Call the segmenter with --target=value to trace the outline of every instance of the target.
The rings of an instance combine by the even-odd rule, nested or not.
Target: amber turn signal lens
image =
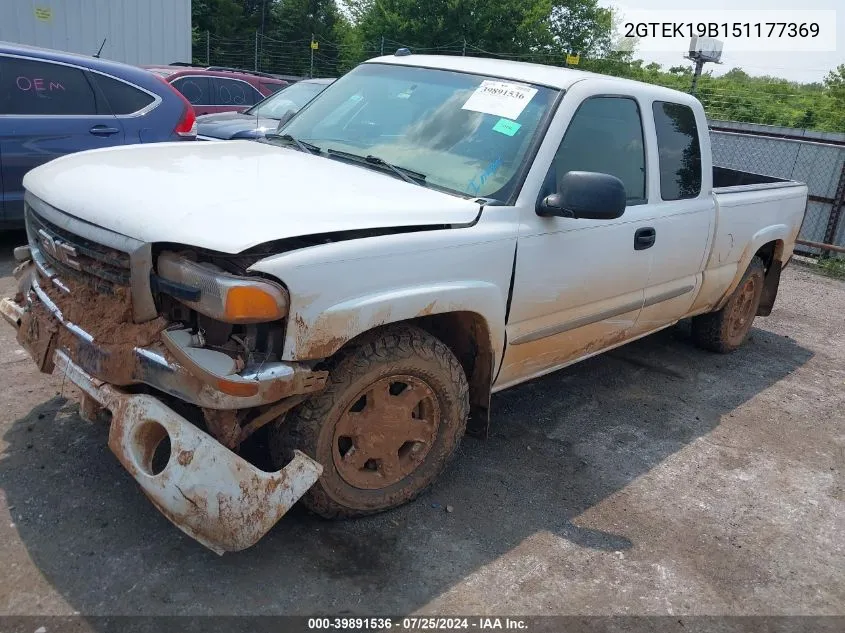
[[[217,388],[222,392],[228,395],[239,397],[249,397],[257,395],[259,388],[258,382],[252,381],[238,381],[223,379],[217,380]]]
[[[231,287],[226,294],[224,320],[230,322],[263,322],[281,319],[284,315],[275,297],[259,287],[245,285]]]

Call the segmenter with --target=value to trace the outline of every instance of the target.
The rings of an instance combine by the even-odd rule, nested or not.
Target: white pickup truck
[[[242,550],[258,541],[298,499],[324,517],[350,517],[386,510],[413,499],[440,475],[466,432],[485,435],[492,394],[691,318],[694,341],[708,349],[726,353],[741,346],[756,315],[769,315],[805,212],[808,190],[804,184],[713,167],[705,112],[694,97],[660,87],[565,69],[487,59],[399,54],[368,61],[341,78],[266,141],[198,142],[106,149],[65,156],[30,172],[25,178],[28,245],[17,249],[19,292],[0,306],[42,371],[63,373],[82,390],[81,415],[88,420],[109,420],[109,446],[154,504],[181,529],[217,552]],[[267,468],[254,449],[268,446]]]

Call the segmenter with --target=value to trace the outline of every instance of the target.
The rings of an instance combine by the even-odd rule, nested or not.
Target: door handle
[[[644,250],[653,246],[656,240],[656,230],[652,227],[645,227],[636,230],[634,238],[634,250]]]
[[[119,133],[120,131],[118,128],[110,127],[103,125],[94,125],[89,131],[92,135],[99,136],[110,136]]]

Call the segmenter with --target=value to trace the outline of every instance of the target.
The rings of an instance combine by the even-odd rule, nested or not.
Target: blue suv
[[[183,96],[160,77],[140,68],[91,57],[0,42],[0,228],[15,228],[23,226],[23,177],[31,169],[62,155],[85,150],[129,144],[196,139],[196,118],[192,106]]]

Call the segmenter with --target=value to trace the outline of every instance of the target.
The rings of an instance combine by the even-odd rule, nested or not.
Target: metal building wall
[[[177,61],[191,61],[191,0],[0,0],[0,40],[91,55],[95,54],[106,37],[101,57],[135,65],[148,64],[165,64]]]

